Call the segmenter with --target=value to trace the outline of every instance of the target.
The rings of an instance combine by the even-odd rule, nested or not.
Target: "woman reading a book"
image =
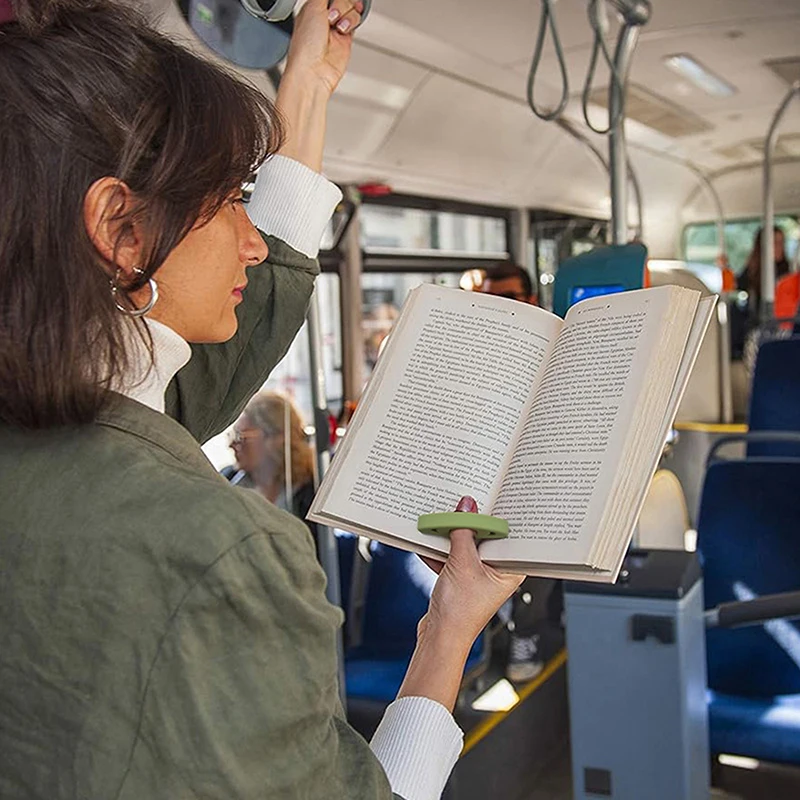
[[[451,714],[470,643],[520,580],[482,566],[470,531],[455,531],[403,686],[369,745],[347,725],[338,694],[335,640],[342,614],[325,601],[323,576],[303,524],[256,493],[237,491],[212,469],[197,444],[229,426],[284,352],[302,322],[318,266],[315,260],[321,232],[340,194],[320,174],[327,102],[346,66],[361,4],[308,0],[296,22],[290,54],[276,103],[153,31],[137,14],[108,0],[0,1],[0,547],[0,754],[0,795],[6,800],[213,798],[432,798],[438,796],[462,744]],[[269,154],[247,213],[239,186]]]

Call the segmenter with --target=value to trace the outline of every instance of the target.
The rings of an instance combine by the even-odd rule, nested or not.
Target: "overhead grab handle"
[[[588,0],[588,17],[594,33],[594,42],[587,76],[582,95],[582,106],[586,124],[596,133],[609,136],[609,165],[612,209],[611,218],[612,243],[619,245],[624,244],[628,239],[627,218],[627,182],[629,169],[624,138],[625,90],[631,63],[641,27],[649,21],[651,13],[650,0]],[[553,11],[553,0],[542,0],[542,11],[537,39],[527,85],[527,100],[534,114],[541,119],[547,121],[556,119],[566,108],[569,90],[567,70]],[[534,82],[541,62],[543,47],[548,25],[551,30],[562,80],[562,94],[560,103],[554,110],[547,112],[537,108],[533,95]],[[588,108],[598,58],[601,51],[610,71],[608,98],[608,127],[604,129],[596,128],[589,119]],[[618,37],[613,59],[605,41],[606,18],[604,2],[608,2],[622,16],[623,24]]]
[[[588,18],[594,34],[592,51],[582,94],[582,108],[585,122],[590,129],[600,135],[608,135],[620,124],[624,116],[624,105],[625,89],[632,57],[638,38],[640,27],[649,21],[651,9],[647,0],[589,0],[588,9]],[[608,105],[609,120],[607,128],[598,128],[591,122],[588,110],[598,56],[601,52],[609,70]],[[607,2],[619,12],[623,19],[623,26],[618,39],[614,56],[611,55],[606,42],[607,24],[603,2]]]
[[[542,10],[535,48],[527,83],[527,98],[530,108],[536,116],[545,121],[551,121],[559,117],[566,107],[569,97],[569,88],[567,68],[563,51],[559,37],[553,9],[553,0],[542,0]],[[541,60],[548,26],[551,32],[562,81],[562,91],[559,103],[553,110],[547,111],[537,108],[534,96],[534,84]]]

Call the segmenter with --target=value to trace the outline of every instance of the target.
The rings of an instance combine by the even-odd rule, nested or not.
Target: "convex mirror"
[[[241,67],[268,70],[279,64],[287,55],[293,28],[293,11],[298,0],[177,0],[182,15],[197,36],[213,51],[227,60]],[[362,19],[366,17],[371,5],[370,0],[362,0],[364,7]]]

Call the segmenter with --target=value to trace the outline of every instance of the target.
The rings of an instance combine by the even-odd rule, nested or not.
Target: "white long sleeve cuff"
[[[463,733],[445,707],[429,698],[419,697],[403,697],[389,705],[369,745],[386,772],[392,791],[406,800],[439,800],[463,746]]]
[[[323,176],[301,163],[285,156],[275,155],[265,162],[259,171],[250,200],[246,207],[251,220],[259,229],[284,241],[296,250],[311,258],[317,257],[322,236],[336,206],[342,198],[341,190]]]

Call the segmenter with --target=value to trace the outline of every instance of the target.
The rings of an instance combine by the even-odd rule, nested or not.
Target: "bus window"
[[[335,416],[342,408],[342,370],[340,308],[338,275],[324,272],[315,280],[318,297],[322,345],[322,359],[324,368],[328,406]],[[313,407],[307,323],[305,323],[293,341],[286,355],[274,369],[262,389],[284,392],[293,399],[306,424],[311,427],[313,420]],[[234,464],[234,457],[229,445],[232,427],[203,444],[203,451],[218,470]]]
[[[422,255],[426,253],[491,256],[503,259],[507,257],[506,219],[496,216],[489,216],[365,203],[359,212],[362,245],[367,253],[396,252],[401,251],[407,254]]]
[[[738,276],[743,271],[751,252],[756,235],[762,224],[761,219],[747,219],[725,222],[725,245],[730,269]],[[690,224],[685,226],[682,239],[683,258],[687,261],[715,264],[719,253],[716,222]],[[775,216],[775,224],[784,230],[786,243],[786,258],[791,263],[795,262],[800,234],[800,225],[795,217],[788,216]]]
[[[410,290],[423,283],[431,283],[443,286],[458,288],[462,272],[391,273],[363,273],[362,278],[362,324],[365,362],[364,377],[368,377],[374,367],[386,336],[388,335]]]

